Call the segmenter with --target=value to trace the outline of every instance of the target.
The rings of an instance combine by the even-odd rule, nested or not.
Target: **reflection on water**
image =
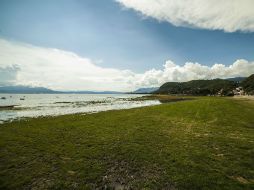
[[[152,100],[136,101],[131,99],[137,97],[143,96],[141,95],[119,94],[53,94],[0,94],[0,122],[9,121],[14,119],[18,119],[24,117],[33,117],[55,115],[61,115],[75,113],[87,113],[118,109],[125,109],[160,104],[160,102],[156,100]]]

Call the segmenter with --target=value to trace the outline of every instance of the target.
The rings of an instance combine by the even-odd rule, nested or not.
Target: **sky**
[[[105,90],[126,91],[131,91],[141,87],[155,87],[169,81],[185,81],[199,79],[226,78],[240,76],[247,76],[254,73],[254,14],[253,10],[254,0],[191,0],[89,0],[0,0],[0,85],[20,85],[41,86],[57,90],[90,90],[101,91]]]

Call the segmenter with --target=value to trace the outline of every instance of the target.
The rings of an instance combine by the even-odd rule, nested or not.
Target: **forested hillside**
[[[218,95],[229,96],[234,95],[233,90],[240,86],[243,87],[244,91],[248,94],[254,94],[254,74],[252,75],[241,82],[237,82],[233,80],[222,79],[204,80],[194,80],[186,82],[168,82],[162,85],[155,93],[160,94],[176,94],[197,95]]]
[[[254,74],[253,74],[241,82],[241,84],[240,84],[246,92],[247,93],[251,95],[254,95]]]

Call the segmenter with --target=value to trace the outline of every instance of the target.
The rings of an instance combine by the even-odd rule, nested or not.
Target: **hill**
[[[236,88],[237,87],[237,83],[233,81],[220,79],[215,79],[213,80],[194,80],[186,82],[168,82],[162,85],[155,93],[162,94],[176,94],[197,95],[214,95],[218,94],[223,95],[232,95],[232,90]]]
[[[239,83],[246,79],[248,77],[236,77],[232,78],[227,78],[226,80],[234,81],[235,82]]]
[[[253,74],[247,78],[240,83],[240,84],[243,88],[246,93],[252,95],[254,95],[254,74]]]

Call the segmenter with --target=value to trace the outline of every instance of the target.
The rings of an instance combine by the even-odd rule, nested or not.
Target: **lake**
[[[131,108],[147,106],[160,104],[159,100],[148,100],[136,101],[131,98],[140,97],[144,95],[128,94],[0,94],[0,123],[17,119],[29,117],[50,116],[78,113],[91,113],[110,110],[128,109]]]

